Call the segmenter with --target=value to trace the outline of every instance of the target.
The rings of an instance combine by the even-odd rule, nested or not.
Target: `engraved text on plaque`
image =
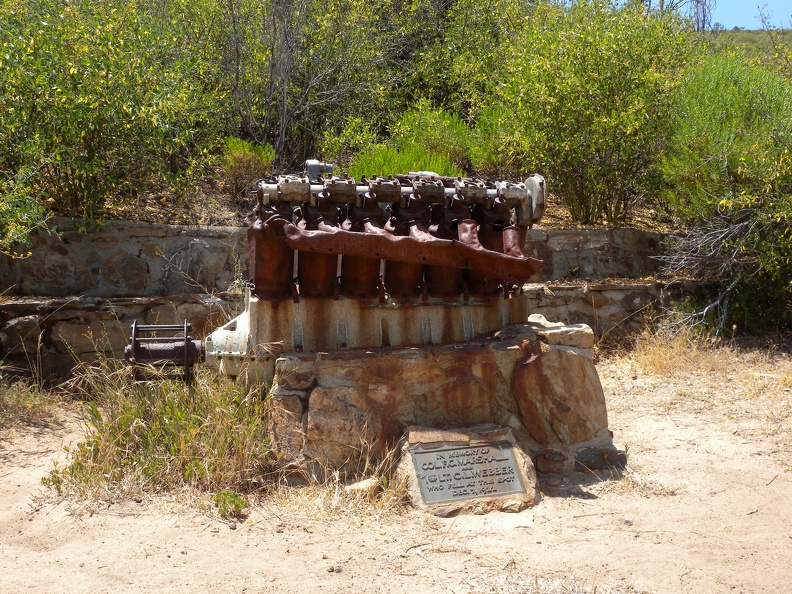
[[[519,493],[524,494],[526,490],[510,442],[503,441],[487,444],[439,447],[430,449],[413,449],[411,453],[422,497],[426,504],[434,504]]]

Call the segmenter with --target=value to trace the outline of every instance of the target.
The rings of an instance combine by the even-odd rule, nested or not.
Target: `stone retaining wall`
[[[69,219],[55,218],[53,222],[59,230],[59,235],[45,233],[33,237],[30,257],[14,260],[6,256],[0,256],[0,294],[57,297],[73,296],[100,297],[148,297],[220,292],[226,291],[236,282],[240,284],[247,274],[247,240],[245,228],[162,225],[124,221],[107,221],[99,231],[85,233],[77,231]]]
[[[133,319],[148,323],[175,323],[186,318],[196,326],[195,336],[202,337],[242,309],[242,288],[247,277],[247,241],[245,228],[164,225],[124,221],[108,221],[98,232],[80,233],[69,219],[55,218],[59,235],[45,233],[34,237],[30,256],[21,260],[0,255],[0,360],[26,366],[35,365],[44,376],[66,374],[76,361],[95,357],[96,348],[120,357]],[[597,230],[551,230],[529,229],[526,254],[545,260],[543,270],[531,279],[534,283],[577,277],[593,279],[645,277],[657,271],[658,262],[651,257],[660,250],[662,235],[627,229]],[[572,285],[555,283],[526,285],[524,291],[533,311],[557,322],[590,324],[597,336],[634,331],[642,323],[638,314],[653,302],[666,301],[670,291],[657,283]]]
[[[99,231],[87,233],[76,231],[70,219],[58,218],[53,220],[61,235],[45,233],[34,237],[29,258],[15,260],[0,254],[0,294],[13,295],[60,297],[80,295],[88,297],[148,297],[223,292],[233,285],[240,287],[247,277],[248,248],[245,228],[161,225],[126,221],[107,221]],[[542,282],[567,278],[644,278],[657,273],[659,263],[651,257],[660,252],[662,235],[629,229],[595,230],[548,230],[534,229],[528,231],[526,255],[543,259],[545,267],[530,281]]]
[[[148,324],[174,324],[186,319],[193,324],[195,337],[201,337],[236,315],[244,308],[242,295],[186,295],[170,297],[101,299],[97,298],[18,298],[0,301],[0,360],[6,365],[22,370],[31,370],[39,377],[46,380],[64,378],[78,362],[95,360],[101,356],[123,358],[124,346],[129,343],[130,327],[133,320]]]
[[[66,375],[76,362],[95,358],[97,350],[122,358],[124,345],[128,342],[131,322],[169,324],[188,319],[195,327],[194,336],[201,338],[245,309],[243,294],[220,293],[215,295],[199,294],[173,296],[105,299],[93,297],[69,298],[38,298],[22,297],[0,300],[0,360],[22,367],[34,366],[45,377]],[[640,330],[643,323],[642,313],[653,304],[664,304],[688,288],[680,283],[669,287],[654,282],[617,285],[532,284],[524,286],[525,298],[529,300],[531,312],[540,314],[553,322],[590,325],[596,337],[626,334]]]

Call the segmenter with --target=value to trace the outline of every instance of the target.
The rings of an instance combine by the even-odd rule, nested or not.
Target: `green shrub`
[[[225,142],[225,148],[223,162],[224,176],[230,190],[231,197],[235,198],[246,190],[251,188],[255,181],[269,174],[275,155],[274,149],[268,144],[259,145],[234,137],[228,137]]]
[[[46,225],[49,215],[41,201],[37,200],[34,195],[32,189],[35,183],[31,178],[35,178],[39,172],[28,172],[21,170],[14,175],[0,176],[0,252],[16,256],[25,256],[24,247],[28,242],[31,232]],[[7,288],[0,285],[0,292]]]
[[[369,143],[353,157],[348,173],[354,177],[377,175],[389,175],[414,171],[431,171],[444,176],[461,176],[469,160],[469,131],[465,123],[460,120],[458,116],[439,109],[434,109],[425,101],[419,101],[415,108],[405,113],[393,127],[390,138],[384,143],[378,144]]]
[[[486,107],[479,111],[476,117],[475,126],[471,134],[470,152],[471,160],[476,171],[483,175],[517,178],[530,171],[524,170],[527,165],[522,159],[516,159],[508,155],[516,155],[520,150],[519,134],[514,133],[510,134],[506,131],[513,125],[511,121],[513,117],[511,111],[501,104],[497,104]]]
[[[31,381],[14,379],[7,376],[0,360],[0,432],[8,430],[20,424],[46,422],[52,415],[58,404],[58,398],[51,392],[42,389]]]
[[[248,507],[248,503],[245,497],[233,491],[225,490],[220,490],[215,493],[213,498],[218,507],[218,513],[223,518],[243,518],[245,515],[245,511]]]
[[[792,166],[789,153],[792,142],[792,86],[780,76],[736,56],[721,55],[713,57],[700,66],[689,71],[675,97],[673,135],[664,166],[665,174],[673,185],[666,198],[680,216],[692,221],[701,214],[710,215],[719,209],[743,206],[740,198],[747,192],[755,194],[773,193],[792,183]]]
[[[731,318],[723,314],[721,326],[736,323],[741,330],[758,331],[792,325],[792,85],[779,74],[764,69],[737,56],[715,56],[689,72],[677,94],[673,137],[664,166],[669,185],[665,197],[669,208],[693,227],[686,237],[679,240],[669,259],[676,268],[698,276],[723,281],[727,297],[731,296]]]
[[[93,221],[108,199],[120,200],[184,175],[192,162],[203,159],[226,120],[219,105],[217,84],[212,81],[212,64],[188,52],[189,40],[165,31],[166,24],[134,3],[111,0],[96,2],[16,2],[4,0],[0,4],[0,88],[0,113],[0,169],[14,176],[26,171],[37,171],[37,176],[27,176],[27,193],[48,198],[53,209]],[[202,72],[200,85],[195,77]]]
[[[501,70],[492,74],[496,82],[482,118],[492,135],[479,134],[478,143],[491,142],[488,151],[474,151],[474,167],[485,169],[498,160],[511,170],[527,172],[538,171],[547,177],[551,190],[563,199],[577,223],[592,223],[603,217],[611,223],[622,221],[634,205],[652,196],[661,183],[658,166],[667,136],[671,104],[671,89],[694,48],[687,25],[674,11],[649,11],[639,2],[620,3],[596,0],[576,0],[567,4],[557,3],[539,4],[503,53]]]
[[[172,490],[187,486],[212,492],[225,490],[243,493],[258,490],[265,486],[275,458],[270,448],[264,400],[260,395],[211,372],[200,373],[191,387],[180,381],[133,382],[125,365],[111,361],[95,366],[84,366],[69,388],[72,395],[87,400],[85,407],[85,422],[89,431],[85,440],[72,450],[66,467],[54,469],[44,482],[60,490],[69,489],[81,494],[99,490],[116,492]]]
[[[376,143],[377,138],[369,123],[358,117],[350,117],[340,132],[336,133],[331,130],[325,130],[318,148],[323,159],[334,163],[344,170],[351,162],[355,154]]]
[[[357,179],[374,175],[383,176],[398,174],[405,174],[411,171],[431,171],[439,175],[450,176],[459,176],[463,174],[446,155],[429,152],[423,146],[405,143],[401,148],[396,148],[382,144],[371,145],[356,155],[348,171],[350,175]]]
[[[459,169],[464,169],[469,161],[469,138],[470,132],[466,124],[456,115],[440,109],[432,109],[426,100],[421,100],[415,108],[405,113],[399,121],[395,124],[389,144],[403,150],[410,151],[412,146],[418,146],[428,153],[436,155],[443,155]]]

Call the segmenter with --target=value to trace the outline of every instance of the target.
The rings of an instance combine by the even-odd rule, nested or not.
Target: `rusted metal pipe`
[[[298,255],[298,287],[300,296],[322,298],[338,296],[337,274],[338,262],[338,254],[309,251],[300,251]],[[302,217],[301,228],[327,234],[333,234],[338,228],[339,212],[337,207],[330,202],[328,195],[325,191],[312,195],[311,202],[302,205]]]
[[[342,257],[341,272],[341,293],[347,297],[358,298],[373,298],[379,295],[381,259],[347,254]],[[376,234],[384,231],[385,216],[374,195],[369,192],[364,197],[361,206],[349,205],[347,213],[347,219],[342,227],[350,232]]]
[[[449,240],[459,240],[458,226],[460,222],[470,218],[470,210],[465,206],[464,199],[457,194],[448,198],[443,206],[433,210],[435,222],[430,228],[430,234],[434,237]],[[450,298],[459,296],[463,291],[463,269],[451,266],[426,265],[424,273],[428,294],[435,297]]]
[[[419,195],[414,194],[404,199],[402,204],[393,206],[391,224],[395,235],[409,237],[420,243],[431,245],[433,241],[437,241],[428,232],[428,223],[430,219],[429,202],[423,201]],[[395,297],[405,298],[416,297],[422,293],[424,261],[407,260],[388,257],[385,261],[385,267],[384,280],[387,293]]]
[[[264,203],[260,194],[256,219],[247,232],[250,256],[249,263],[250,276],[249,285],[252,294],[258,298],[271,299],[289,298],[292,294],[293,286],[293,269],[294,251],[286,243],[273,224],[275,220],[292,223],[293,207],[287,202]]]
[[[202,342],[189,336],[194,327],[185,320],[183,324],[165,325],[139,325],[136,320],[132,322],[130,344],[125,347],[125,359],[135,367],[136,378],[139,374],[140,366],[147,364],[158,366],[179,366],[184,368],[183,375],[184,380],[189,382],[192,377],[192,367],[205,359],[204,348]]]
[[[521,231],[510,223],[511,213],[504,199],[497,197],[486,205],[475,205],[472,210],[474,219],[479,224],[475,232],[471,226],[466,226],[463,233],[460,229],[460,240],[477,253],[500,254],[509,258],[524,258],[521,247],[523,237]],[[469,266],[465,273],[465,280],[471,294],[479,296],[493,296],[501,290],[504,281],[513,282],[503,271],[494,267],[486,272],[475,266]],[[541,262],[534,272],[540,270]]]

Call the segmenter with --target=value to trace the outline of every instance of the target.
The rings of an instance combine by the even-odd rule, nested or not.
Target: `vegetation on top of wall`
[[[154,14],[139,10],[135,3],[106,0],[80,3],[4,2],[0,8],[3,53],[0,71],[0,109],[5,114],[0,129],[0,166],[6,179],[15,178],[15,192],[35,195],[54,210],[86,217],[90,221],[99,216],[106,199],[119,200],[164,184],[179,189],[222,129],[225,115],[219,107],[225,93],[211,80],[201,76],[208,64],[186,50],[187,39],[163,34]]]
[[[379,144],[370,144],[353,157],[348,173],[354,177],[377,175],[389,175],[414,171],[431,171],[440,175],[451,176],[464,175],[469,168],[469,152],[470,132],[466,124],[456,115],[441,109],[433,109],[426,100],[420,100],[415,108],[406,112],[393,126],[390,137],[387,142]]]
[[[142,200],[178,208],[193,202],[198,189],[222,179],[235,201],[260,172],[293,170],[318,153],[357,176],[422,169],[444,174],[496,175],[520,179],[533,171],[546,175],[549,190],[562,200],[576,223],[624,224],[638,205],[656,203],[665,189],[667,210],[693,224],[702,219],[690,213],[706,210],[708,225],[724,213],[763,213],[773,224],[752,219],[742,250],[762,250],[762,272],[779,278],[786,273],[786,247],[762,236],[786,237],[787,134],[782,79],[792,80],[792,49],[783,31],[766,30],[761,43],[746,32],[707,32],[679,11],[694,4],[605,0],[495,0],[414,0],[410,2],[311,0],[272,3],[255,0],[88,0],[81,2],[0,0],[0,232],[0,250],[9,251],[54,213],[71,215],[88,227],[110,212],[129,211]],[[694,79],[728,66],[743,83],[764,88],[760,94],[696,83]],[[723,138],[740,109],[750,111],[732,138]],[[721,92],[735,100],[720,122],[716,110],[724,109]]]
[[[224,152],[222,162],[224,176],[232,198],[236,198],[251,188],[256,181],[270,174],[272,165],[276,155],[272,146],[268,144],[260,145],[234,137],[228,137],[225,141]]]

